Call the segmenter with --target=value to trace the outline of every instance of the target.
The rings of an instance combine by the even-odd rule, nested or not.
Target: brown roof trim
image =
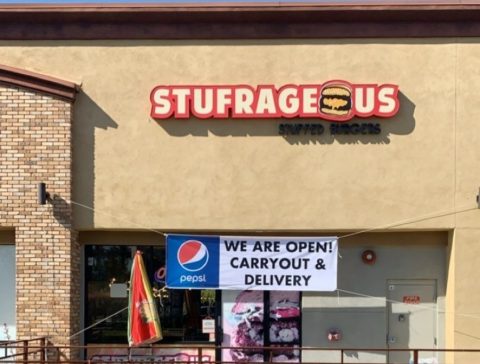
[[[339,4],[335,3],[258,3],[164,4],[160,5],[146,4],[42,5],[0,5],[0,40],[51,40],[144,39],[259,39],[304,38],[429,37],[467,37],[480,36],[480,4],[467,0],[456,2],[439,0],[435,3],[419,0],[416,4],[385,2]]]
[[[61,98],[68,101],[73,102],[80,87],[74,83],[28,71],[3,65],[0,65],[0,82],[20,87],[39,92],[45,93],[49,95]]]
[[[406,1],[384,0],[354,0],[324,1],[320,2],[315,0],[310,1],[280,2],[268,1],[264,2],[260,1],[242,2],[234,0],[230,2],[202,2],[180,3],[172,1],[171,3],[118,3],[60,4],[0,4],[0,11],[21,12],[60,12],[64,13],[95,12],[140,12],[144,13],[161,12],[168,10],[176,12],[188,12],[194,9],[201,11],[215,10],[225,12],[253,9],[261,11],[266,11],[274,9],[315,10],[323,9],[325,11],[338,10],[342,9],[359,10],[441,10],[478,9],[480,2],[476,0],[461,0],[457,1],[445,0],[426,0]]]

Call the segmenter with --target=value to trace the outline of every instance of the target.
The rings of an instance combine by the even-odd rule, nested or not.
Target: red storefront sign
[[[353,84],[339,79],[322,84],[304,85],[285,85],[278,88],[272,85],[262,85],[255,87],[244,85],[179,86],[166,86],[160,85],[154,88],[151,93],[151,116],[156,119],[179,118],[183,119],[193,117],[201,119],[212,118],[319,118],[332,121],[346,121],[356,117],[364,118],[373,116],[386,118],[394,116],[399,111],[398,86],[390,84]]]

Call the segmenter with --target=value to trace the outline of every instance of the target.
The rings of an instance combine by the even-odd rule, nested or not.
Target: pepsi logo
[[[188,271],[193,272],[199,271],[205,267],[208,262],[209,258],[209,254],[208,250],[205,245],[201,242],[196,240],[188,240],[183,243],[179,248],[177,254],[177,258],[179,263],[184,269]]]

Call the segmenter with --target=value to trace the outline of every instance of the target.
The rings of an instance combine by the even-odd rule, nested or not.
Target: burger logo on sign
[[[337,116],[342,117],[348,117],[352,110],[351,90],[347,87],[343,85],[339,84],[333,84],[324,87],[321,92],[319,107],[320,107],[320,112],[324,114]]]
[[[278,88],[271,85],[260,85],[255,88],[247,85],[221,86],[156,86],[151,93],[151,116],[156,119],[179,118],[186,118],[195,117],[200,119],[213,118],[317,118],[339,122],[347,121],[355,117],[392,117],[398,112],[400,104],[398,98],[398,86],[389,84],[352,84],[346,81],[336,80],[316,85],[285,85]]]

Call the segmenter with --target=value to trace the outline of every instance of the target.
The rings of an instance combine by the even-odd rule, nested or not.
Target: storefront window
[[[216,292],[211,290],[170,290],[165,288],[165,247],[153,246],[118,246],[90,245],[85,247],[86,265],[86,327],[128,306],[128,282],[130,278],[130,269],[134,255],[137,249],[143,251],[143,257],[152,288],[156,301],[164,338],[161,343],[171,343],[185,341],[209,341],[209,334],[202,334],[202,319],[215,317]],[[86,343],[127,343],[127,332],[128,310],[103,322],[86,332]]]
[[[287,292],[271,291],[269,297],[269,341],[271,345],[279,348],[271,352],[271,357],[272,361],[281,362],[300,362],[300,351],[290,348],[301,346],[301,307],[300,302],[301,298],[299,292]]]
[[[294,348],[301,346],[301,296],[299,292],[271,291],[267,292],[261,291],[233,291],[222,291],[222,309],[223,340],[222,345],[226,347],[222,352],[222,360],[228,362],[284,362],[297,363],[301,361],[300,352]],[[263,349],[271,347],[276,349],[267,350]]]

